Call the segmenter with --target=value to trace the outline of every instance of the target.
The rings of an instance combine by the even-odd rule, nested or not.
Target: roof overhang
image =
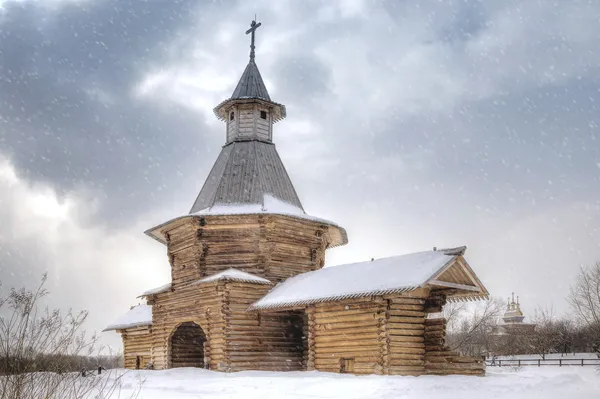
[[[271,110],[273,123],[279,122],[287,117],[285,105],[266,100],[258,97],[244,97],[240,98],[230,98],[222,102],[212,110],[219,120],[227,120],[228,111],[233,105],[240,104],[251,104],[257,103]]]
[[[446,296],[449,301],[467,301],[487,299],[490,296],[488,291],[476,275],[464,257],[464,252],[457,255],[456,258],[433,275],[425,284],[435,290],[445,291]]]
[[[180,216],[146,230],[144,233],[159,242],[166,245],[167,241],[165,234],[167,231],[184,224],[192,220],[204,221],[208,220],[212,217],[235,216],[248,216],[257,215],[259,216],[270,215],[286,217],[302,220],[310,221],[328,226],[327,232],[329,245],[328,248],[344,245],[348,243],[348,238],[346,230],[342,227],[328,220],[306,215],[278,212],[252,212],[248,213],[224,213],[220,214],[216,213],[206,214],[191,214]]]
[[[311,304],[332,302],[350,299],[366,298],[375,296],[408,294],[419,289],[424,289],[441,292],[451,301],[468,301],[485,299],[490,295],[463,257],[466,247],[438,250],[449,257],[448,261],[441,266],[430,276],[425,275],[423,279],[406,285],[391,286],[386,289],[368,289],[351,292],[341,292],[337,295],[316,295],[310,298],[271,301],[262,299],[252,304],[248,310],[264,310],[277,311],[283,309],[303,308]],[[321,270],[305,273],[310,276],[303,283],[309,282],[309,278],[325,270]],[[337,271],[353,264],[336,266]],[[287,281],[280,284],[280,291],[286,286]],[[263,299],[270,297],[268,293]],[[274,290],[279,289],[275,286]]]

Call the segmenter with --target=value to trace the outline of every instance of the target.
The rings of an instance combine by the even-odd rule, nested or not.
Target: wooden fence
[[[560,367],[565,366],[600,366],[600,359],[588,358],[582,358],[578,359],[570,358],[560,359],[543,359],[496,359],[494,360],[490,359],[486,360],[486,366],[490,366],[492,367],[496,366],[500,367],[505,366],[535,366],[539,367],[544,366],[556,366]]]

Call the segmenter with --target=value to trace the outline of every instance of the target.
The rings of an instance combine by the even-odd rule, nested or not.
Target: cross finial
[[[256,17],[251,23],[251,28],[246,31],[246,35],[251,33],[251,44],[250,49],[251,47],[250,56],[250,61],[254,63],[255,55],[255,32],[257,28],[261,26],[261,22],[257,23],[256,21]]]

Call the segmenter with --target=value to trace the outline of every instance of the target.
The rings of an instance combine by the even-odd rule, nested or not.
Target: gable
[[[439,271],[426,282],[435,289],[448,290],[452,296],[459,298],[474,297],[486,297],[490,294],[480,281],[466,261],[463,256],[457,256],[454,260]]]

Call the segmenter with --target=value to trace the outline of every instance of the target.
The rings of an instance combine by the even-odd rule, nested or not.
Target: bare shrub
[[[580,324],[582,325],[586,335],[593,350],[600,354],[600,262],[596,262],[595,264],[581,269],[577,277],[575,284],[571,287],[568,299]]]
[[[554,316],[553,309],[538,308],[535,311],[532,321],[536,326],[535,331],[528,335],[527,339],[531,348],[531,352],[541,356],[542,359],[545,359],[547,354],[554,352],[559,345],[560,339],[558,331],[558,323]]]
[[[491,351],[493,345],[491,332],[503,310],[503,302],[494,298],[492,298],[477,305],[473,309],[457,306],[448,310],[452,322],[448,324],[449,328],[449,333],[447,339],[448,346],[453,350],[456,350],[465,355],[482,355]]]
[[[81,370],[89,369],[90,363],[96,361],[94,368],[103,365],[96,363],[98,359],[108,360],[112,357],[93,357],[97,340],[96,336],[87,337],[82,327],[87,317],[87,312],[68,312],[64,314],[58,310],[40,309],[40,302],[48,293],[44,288],[46,274],[36,291],[10,289],[7,295],[0,295],[0,399],[37,398],[59,398],[63,399],[78,398],[106,398],[118,392],[122,375],[113,370],[98,376],[85,377]]]

